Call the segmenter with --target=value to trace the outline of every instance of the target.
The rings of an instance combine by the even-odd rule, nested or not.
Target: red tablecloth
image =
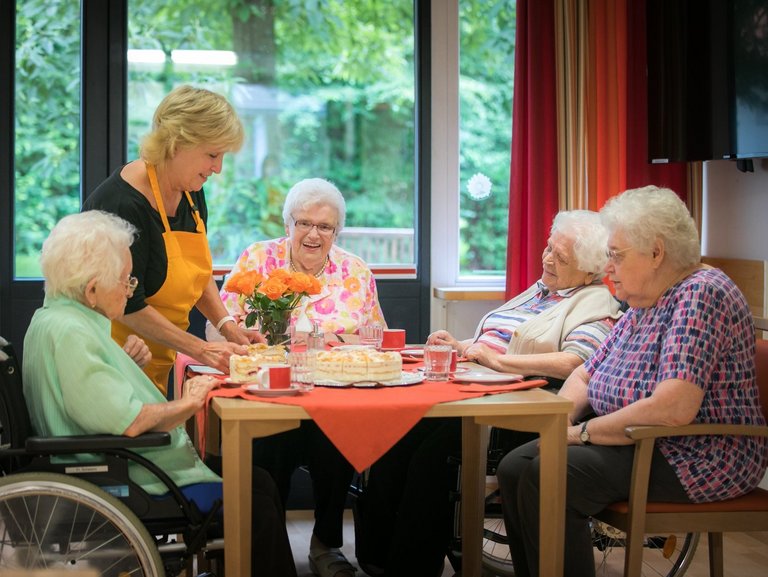
[[[368,468],[412,428],[434,404],[460,400],[496,393],[538,387],[547,383],[543,380],[532,380],[500,385],[471,384],[461,384],[450,382],[425,382],[419,385],[370,389],[356,388],[330,388],[316,387],[310,392],[295,396],[267,398],[254,396],[240,388],[222,388],[211,392],[205,409],[198,413],[197,431],[200,436],[205,434],[209,400],[214,397],[235,397],[266,402],[301,406],[359,473]],[[204,450],[205,440],[201,436],[198,440],[200,449]]]

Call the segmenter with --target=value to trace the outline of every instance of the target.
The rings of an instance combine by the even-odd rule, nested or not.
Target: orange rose
[[[275,279],[281,281],[285,283],[292,276],[286,269],[279,268],[272,271],[269,275],[269,279]]]
[[[251,295],[254,291],[255,287],[263,281],[263,276],[258,272],[254,270],[237,273],[229,278],[224,288],[229,292],[234,292],[245,295]]]
[[[287,282],[288,287],[292,292],[299,293],[307,292],[313,285],[312,281],[315,277],[304,273],[298,272],[291,275]]]
[[[271,300],[276,300],[281,297],[288,287],[286,283],[282,280],[273,276],[272,276],[258,288],[258,292],[265,295]]]

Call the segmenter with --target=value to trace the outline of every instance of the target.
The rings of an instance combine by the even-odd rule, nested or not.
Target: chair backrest
[[[32,428],[23,393],[20,365],[12,345],[0,336],[0,449],[18,449],[23,448],[27,438],[32,435]]]
[[[756,344],[756,352],[755,359],[757,384],[763,413],[768,422],[768,340],[764,339],[757,339]]]

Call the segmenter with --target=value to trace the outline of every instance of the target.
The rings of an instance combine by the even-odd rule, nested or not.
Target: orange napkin
[[[213,396],[238,397],[274,403],[302,406],[326,435],[354,467],[359,472],[364,471],[385,453],[417,423],[432,406],[439,403],[466,399],[515,389],[508,385],[488,386],[479,384],[477,389],[461,390],[474,385],[461,385],[444,382],[426,382],[418,385],[403,387],[385,387],[373,389],[351,388],[331,388],[315,387],[311,392],[297,396],[266,398],[252,396],[242,389],[217,389],[210,392],[208,402]],[[205,410],[198,413],[198,434],[204,434],[208,406],[206,402]],[[528,381],[524,387],[540,386],[545,382]],[[198,441],[202,451],[205,442],[203,438]]]
[[[458,390],[465,392],[483,392],[487,394],[492,393],[500,393],[518,390],[522,390],[540,387],[548,384],[548,380],[540,379],[524,381],[518,381],[508,384],[494,384],[492,385],[476,383],[471,383],[467,385],[462,385]]]

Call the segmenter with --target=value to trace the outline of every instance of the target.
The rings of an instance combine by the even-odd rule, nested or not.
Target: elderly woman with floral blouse
[[[701,265],[698,231],[684,203],[670,190],[651,186],[624,192],[607,203],[600,215],[609,233],[607,273],[619,297],[631,306],[596,352],[568,377],[559,394],[574,403],[568,429],[565,561],[566,575],[585,577],[596,574],[588,518],[614,502],[628,499],[634,448],[624,431],[631,425],[682,425],[696,422],[765,425],[759,403],[754,364],[755,345],[752,318],[744,296],[722,271]],[[680,436],[659,440],[654,450],[648,497],[653,500],[675,502],[709,502],[738,496],[752,490],[763,478],[768,460],[767,438],[724,436]],[[536,443],[528,443],[506,455],[497,469],[505,523],[517,577],[539,575],[539,461]]]
[[[314,275],[320,282],[321,290],[319,294],[308,296],[292,315],[292,323],[317,323],[323,333],[340,335],[357,333],[359,326],[375,322],[386,326],[378,300],[375,280],[371,271],[362,259],[337,246],[335,242],[345,223],[345,201],[337,187],[321,178],[309,178],[296,183],[290,190],[285,200],[283,214],[286,236],[278,239],[256,242],[243,251],[232,272],[256,271],[266,275],[278,268]],[[348,489],[354,469],[311,421],[303,421],[300,428],[254,442],[254,462],[271,472],[285,501],[288,497],[292,473],[299,465],[308,464],[313,484],[315,500],[315,524],[310,546],[310,568],[321,577],[351,577],[356,573],[339,549],[342,544],[343,513]],[[222,289],[221,297],[234,322],[242,323],[248,313],[239,294]]]

